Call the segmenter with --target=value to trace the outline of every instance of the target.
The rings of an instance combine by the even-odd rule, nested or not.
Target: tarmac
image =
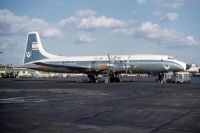
[[[76,78],[72,80],[68,79],[4,79],[0,79],[0,132],[3,133],[200,133],[200,77],[194,77],[191,84],[171,84],[173,83],[163,84],[157,83],[153,78],[134,80],[134,82],[114,83],[77,83],[78,79]]]

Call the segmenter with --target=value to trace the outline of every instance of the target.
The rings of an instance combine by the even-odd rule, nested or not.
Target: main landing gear
[[[157,81],[161,83],[165,83],[166,81],[165,74],[163,73],[159,73]]]
[[[116,82],[120,82],[121,81],[119,77],[117,76],[112,75],[108,76],[107,75],[105,76],[92,74],[88,74],[88,78],[89,78],[88,82],[91,83],[101,83]]]
[[[97,75],[93,74],[88,74],[88,78],[89,78],[88,82],[91,83],[96,83],[97,81]]]
[[[116,76],[113,75],[109,77],[109,81],[112,82],[120,82],[120,78]]]

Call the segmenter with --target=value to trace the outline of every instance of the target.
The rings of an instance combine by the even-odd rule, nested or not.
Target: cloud
[[[33,18],[31,19],[26,16],[18,16],[8,10],[4,9],[6,10],[0,10],[0,36],[1,36],[26,33],[30,31],[38,31],[40,32],[42,36],[46,37],[50,37],[61,38],[59,37],[63,35],[62,34],[61,30],[54,25],[49,23],[42,19],[37,18]],[[47,32],[49,31],[50,33]]]
[[[108,18],[104,16],[98,17],[93,16],[88,18],[83,18],[78,26],[81,29],[91,29],[102,28],[106,28],[110,29],[123,27],[126,26],[126,22],[124,22],[124,21],[112,18]]]
[[[77,11],[74,16],[72,16],[62,19],[59,21],[55,23],[50,23],[42,19],[38,18],[30,18],[27,16],[18,16],[11,12],[11,11],[4,9],[6,10],[0,10],[0,36],[4,36],[17,35],[24,34],[31,31],[38,31],[42,37],[49,38],[55,38],[60,39],[64,37],[64,35],[63,31],[66,31],[67,28],[72,28],[79,31],[80,32],[79,37],[77,42],[82,43],[86,43],[94,41],[94,39],[92,36],[92,32],[89,33],[85,33],[85,30],[98,29],[103,28],[108,30],[113,31],[114,29],[119,30],[127,25],[127,23],[126,22],[119,19],[112,18],[108,18],[105,16],[97,16],[95,11],[89,10],[91,9],[81,10]]]
[[[158,24],[154,24],[150,22],[144,22],[135,30],[134,35],[135,37],[139,37],[144,39],[154,41],[158,43],[159,44],[166,44],[170,45],[174,44],[179,45],[197,45],[198,43],[196,39],[192,36],[188,35],[184,35],[180,33],[170,29],[161,28]]]
[[[58,22],[58,25],[61,26],[65,27],[74,26],[80,30],[85,30],[101,28],[110,29],[125,27],[127,24],[126,22],[118,19],[112,18],[108,18],[105,16],[96,16],[96,12],[89,9],[85,10],[81,10],[77,11],[75,16],[73,16],[63,19]]]
[[[84,44],[88,43],[92,43],[94,40],[94,38],[91,33],[87,32],[82,32],[78,34],[78,40],[77,38],[76,43],[84,43]]]
[[[166,43],[172,44],[176,44],[195,45],[199,43],[193,36],[189,35],[185,35],[170,29],[162,28],[160,25],[149,22],[143,22],[140,26],[136,27],[132,27],[131,25],[128,25],[128,22],[119,19],[113,18],[109,18],[105,16],[97,16],[95,12],[89,9],[85,10],[81,10],[76,12],[75,16],[68,17],[61,20],[53,24],[46,21],[42,19],[36,18],[30,18],[26,16],[18,16],[8,10],[0,10],[0,37],[3,36],[23,34],[32,31],[39,31],[42,37],[51,38],[59,38],[57,39],[63,38],[64,34],[63,31],[65,31],[67,27],[71,27],[79,32],[78,37],[75,43],[91,43],[96,39],[92,35],[93,31],[87,32],[85,31],[88,30],[100,29],[102,28],[115,33],[127,35],[133,35],[136,37],[142,38],[148,40],[154,41],[160,44]],[[168,13],[163,15],[158,11],[153,14],[159,16],[161,20],[166,21],[172,21],[176,20],[179,15],[178,13]]]
[[[60,26],[73,26],[77,24],[78,20],[78,18],[74,16],[73,16],[60,20],[57,24]]]
[[[178,18],[179,14],[177,13],[168,13],[164,15],[159,18],[163,21],[174,21]]]
[[[62,35],[61,31],[56,28],[48,28],[44,30],[41,35],[44,37],[49,38],[63,38],[63,33]]]
[[[163,14],[159,11],[154,11],[153,14],[154,15],[160,18],[160,20],[165,21],[174,21],[178,18],[179,14],[174,12]]]
[[[127,28],[123,28],[113,29],[113,32],[118,34],[127,35],[133,35],[135,30],[133,29],[135,28],[129,28],[131,27]]]
[[[13,13],[8,10],[4,9],[6,10],[0,10],[0,35],[8,35],[16,32],[22,28],[23,26],[23,22],[26,22],[27,21],[27,17],[26,16],[20,17],[15,16]]]
[[[127,26],[127,24],[126,22],[119,19],[112,18],[108,18],[105,16],[97,16],[96,12],[89,9],[85,9],[87,10],[80,10],[76,12],[75,16],[72,16],[61,20],[56,24],[62,28],[71,27],[72,27],[76,29],[80,32],[76,41],[76,43],[90,43],[94,41],[95,40],[93,36],[92,35],[92,31],[88,32],[88,30],[86,33],[86,30],[104,29],[108,30],[112,32],[112,31],[116,30],[115,32],[117,32],[117,30],[121,30],[125,27]]]
[[[190,45],[194,45],[198,44],[197,40],[192,36],[188,35],[188,36],[185,37],[187,38],[184,38],[183,42],[185,42]]]
[[[76,12],[76,16],[77,15],[80,17],[87,17],[96,16],[96,12],[89,9],[85,10],[80,10]]]

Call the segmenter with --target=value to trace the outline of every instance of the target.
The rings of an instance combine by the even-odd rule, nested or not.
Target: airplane
[[[43,49],[39,34],[39,33],[34,31],[28,33],[27,38],[25,52],[24,56],[23,67],[36,70],[48,72],[67,73],[82,73],[87,74],[90,82],[97,82],[99,75],[104,75],[108,78],[110,82],[119,82],[120,80],[118,76],[119,74],[124,73],[130,74],[135,73],[157,73],[157,74],[169,72],[173,72],[184,71],[190,68],[190,66],[183,62],[178,60],[171,56],[165,55],[118,55],[96,56],[67,56],[53,55],[47,52]]]

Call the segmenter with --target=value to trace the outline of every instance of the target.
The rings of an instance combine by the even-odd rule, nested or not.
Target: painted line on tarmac
[[[48,100],[36,97],[37,96],[28,96],[24,97],[18,97],[8,98],[0,99],[0,103],[30,103],[28,102],[36,103],[47,102]]]

